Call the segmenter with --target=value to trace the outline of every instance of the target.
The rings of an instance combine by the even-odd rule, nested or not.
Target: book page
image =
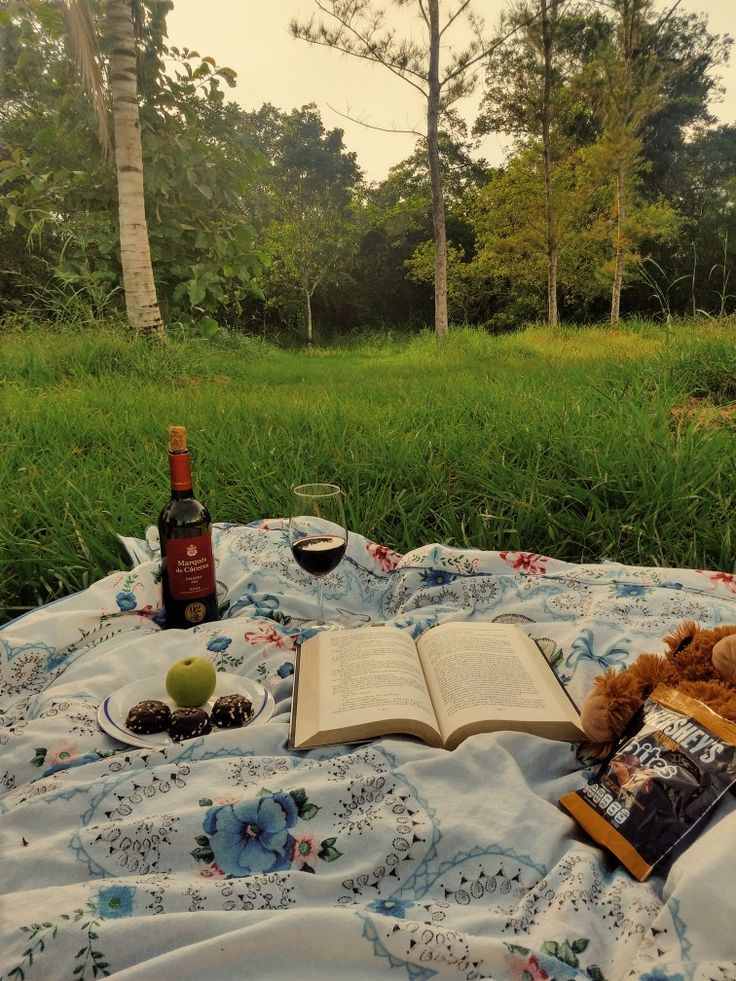
[[[444,741],[455,731],[469,727],[482,732],[474,723],[494,720],[505,725],[496,727],[519,728],[531,732],[546,732],[550,729],[545,723],[565,722],[579,727],[579,717],[561,688],[546,660],[533,641],[517,628],[507,624],[477,623],[448,623],[432,629],[421,636],[417,648]]]
[[[332,733],[332,742],[350,741],[393,732],[410,732],[436,744],[439,740],[437,723],[413,640],[408,633],[392,627],[376,627],[357,630],[334,631],[317,634],[302,646],[299,668],[297,714],[293,736],[295,745],[324,744],[326,735]],[[319,743],[312,742],[316,735],[321,739]]]

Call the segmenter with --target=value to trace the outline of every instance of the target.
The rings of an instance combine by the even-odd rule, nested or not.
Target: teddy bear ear
[[[694,634],[687,634],[680,639],[672,653],[676,656],[689,646],[694,638]]]
[[[684,621],[678,628],[665,638],[665,643],[668,645],[670,656],[675,657],[688,647],[692,642],[698,631],[698,625],[692,621]]]

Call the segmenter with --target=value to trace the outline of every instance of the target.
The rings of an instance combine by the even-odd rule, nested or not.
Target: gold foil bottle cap
[[[169,434],[169,452],[186,452],[187,448],[186,435],[186,427],[173,425],[168,428]]]

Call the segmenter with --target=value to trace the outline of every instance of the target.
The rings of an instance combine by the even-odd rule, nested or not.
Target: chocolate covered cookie
[[[212,728],[207,712],[200,708],[179,708],[172,713],[168,731],[171,738],[175,743],[183,740],[209,734]]]
[[[143,735],[159,733],[168,729],[171,718],[170,707],[160,700],[147,699],[138,703],[130,709],[127,715],[125,724],[132,732]]]
[[[214,704],[211,714],[211,721],[213,725],[223,728],[230,728],[244,726],[253,716],[253,709],[252,702],[242,694],[232,694],[218,697]]]

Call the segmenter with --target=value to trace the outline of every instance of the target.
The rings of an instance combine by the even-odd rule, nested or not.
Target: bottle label
[[[211,540],[207,534],[196,538],[168,540],[166,544],[166,557],[169,588],[173,599],[182,600],[202,598],[214,592],[216,587],[215,580],[215,568]]]
[[[204,620],[207,613],[207,608],[203,603],[196,601],[187,604],[184,610],[184,616],[187,621],[192,624],[196,624],[201,622]]]

